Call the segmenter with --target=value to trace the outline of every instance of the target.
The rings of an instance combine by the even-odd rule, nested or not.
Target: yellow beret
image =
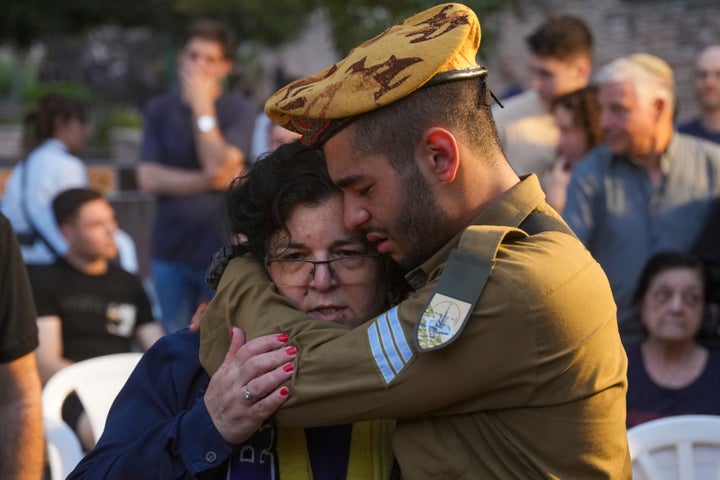
[[[307,144],[317,143],[320,136],[328,137],[327,133],[331,124],[342,125],[342,121],[397,101],[426,84],[437,75],[446,72],[458,72],[460,77],[484,75],[487,71],[476,64],[476,55],[481,39],[479,22],[474,12],[463,4],[447,3],[430,8],[394,25],[381,34],[351,50],[346,58],[314,75],[294,81],[271,96],[265,104],[265,112],[275,123],[303,135],[303,141]]]

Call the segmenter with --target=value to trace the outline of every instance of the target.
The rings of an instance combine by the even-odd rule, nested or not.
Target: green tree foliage
[[[394,23],[407,17],[417,12],[445,2],[424,0],[353,0],[349,1],[339,0],[317,0],[314,5],[326,8],[329,14],[334,39],[337,47],[341,53],[345,53],[361,42],[383,31]],[[460,0],[465,4],[472,8],[478,16],[482,25],[483,45],[493,38],[492,26],[482,21],[490,14],[503,8],[517,7],[521,0]]]
[[[27,47],[36,41],[62,34],[80,34],[99,26],[109,24],[124,26],[145,26],[177,37],[189,21],[200,16],[207,16],[221,19],[232,25],[240,40],[253,40],[268,45],[274,45],[293,37],[302,27],[310,8],[304,0],[273,0],[269,2],[258,0],[19,0],[0,0],[2,5],[0,17],[0,43],[9,42],[21,48]]]
[[[232,24],[240,40],[248,40],[271,46],[293,39],[304,25],[309,14],[317,8],[324,8],[328,12],[334,39],[339,50],[344,53],[358,43],[380,32],[395,22],[413,13],[440,3],[426,0],[18,0],[0,0],[2,5],[0,17],[0,43],[9,42],[21,48],[27,47],[35,41],[61,34],[78,34],[104,24],[114,24],[124,26],[144,26],[176,36],[191,19],[201,16],[209,16],[219,18]],[[520,0],[465,0],[466,4],[472,7],[482,19],[489,13],[505,6],[516,4]]]

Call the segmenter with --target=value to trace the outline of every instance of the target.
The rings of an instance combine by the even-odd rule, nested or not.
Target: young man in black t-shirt
[[[31,267],[30,271],[38,317],[37,321],[39,332],[38,363],[41,378],[44,384],[57,371],[74,362],[102,355],[132,351],[134,339],[144,351],[162,336],[162,328],[154,320],[149,299],[139,278],[111,261],[118,255],[114,237],[117,228],[113,207],[96,191],[77,188],[60,193],[52,203],[57,223],[69,246],[67,254],[51,265]],[[85,428],[80,425],[87,422],[78,403],[72,408],[64,409],[64,416],[78,431],[84,446],[89,449],[94,443],[93,437],[87,437]]]

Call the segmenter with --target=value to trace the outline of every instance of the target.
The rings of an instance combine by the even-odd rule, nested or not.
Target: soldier
[[[273,121],[302,134],[306,143],[324,150],[331,179],[343,190],[345,225],[363,230],[370,241],[404,268],[414,292],[397,306],[350,332],[304,316],[275,292],[260,263],[242,256],[229,264],[202,322],[201,362],[212,373],[218,368],[229,345],[231,324],[240,325],[251,338],[269,332],[287,332],[299,351],[296,371],[290,383],[290,398],[276,415],[280,424],[309,426],[375,418],[399,418],[393,446],[403,478],[629,478],[631,473],[625,428],[626,358],[618,333],[612,294],[603,271],[552,208],[547,205],[535,174],[519,180],[503,155],[492,118],[485,68],[475,62],[481,30],[474,12],[462,4],[442,4],[415,15],[352,50],[348,57],[318,74],[287,85],[268,100],[265,111]]]

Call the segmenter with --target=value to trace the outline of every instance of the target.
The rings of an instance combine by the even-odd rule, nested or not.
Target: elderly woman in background
[[[635,297],[641,323],[647,332],[646,338],[641,344],[627,346],[628,362],[627,426],[631,427],[644,422],[667,416],[686,414],[711,414],[720,415],[720,392],[717,387],[720,376],[720,352],[708,350],[696,340],[701,329],[706,304],[707,292],[706,281],[702,263],[696,258],[688,254],[673,252],[664,252],[657,254],[649,260],[640,279]]]

